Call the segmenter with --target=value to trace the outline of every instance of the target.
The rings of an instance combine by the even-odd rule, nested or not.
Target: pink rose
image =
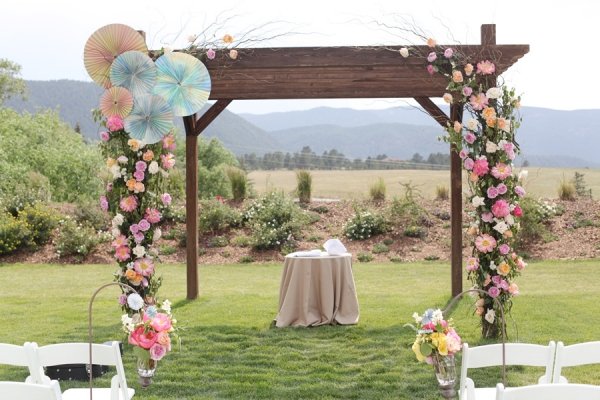
[[[466,158],[464,161],[464,166],[466,170],[472,170],[474,165],[474,161],[470,158]]]
[[[162,359],[166,353],[167,352],[166,348],[163,345],[156,343],[150,348],[150,358],[157,361]]]
[[[524,188],[520,186],[516,186],[514,190],[516,194],[520,197],[524,197],[526,193],[525,189]]]
[[[215,50],[214,50],[211,48],[209,48],[206,53],[207,57],[209,60],[213,60],[215,58],[216,54]]]
[[[503,255],[505,255],[509,253],[510,251],[510,246],[507,244],[503,244],[499,246],[499,252]]]
[[[497,188],[493,186],[492,186],[487,189],[487,196],[489,199],[493,199],[497,197],[499,193]]]
[[[489,223],[493,221],[493,214],[490,212],[486,212],[481,215],[482,222],[483,221]]]
[[[143,172],[146,171],[147,167],[147,166],[146,162],[142,161],[137,161],[135,165],[136,172],[137,171]]]
[[[477,64],[477,73],[479,73],[485,75],[489,75],[494,73],[495,71],[495,66],[491,61],[487,60],[483,61],[482,61]]]
[[[146,219],[142,219],[138,222],[139,230],[145,232],[150,228],[150,224]]]
[[[152,320],[150,324],[152,328],[156,330],[158,332],[165,332],[170,330],[172,326],[171,320],[169,316],[167,314],[163,313],[157,313],[156,315]]]
[[[444,53],[444,57],[449,58],[451,58],[453,56],[454,52],[452,48],[448,48],[446,49],[445,49]]]
[[[145,173],[141,171],[136,171],[133,173],[133,177],[134,177],[136,181],[140,182],[144,180],[145,176]]]
[[[471,105],[474,110],[481,110],[488,105],[488,98],[483,93],[479,93],[476,95],[472,95],[470,96],[469,101]]]
[[[516,217],[522,217],[523,213],[523,212],[522,208],[518,205],[517,204],[513,210],[513,215]]]
[[[471,87],[467,86],[465,86],[464,88],[463,86],[462,92],[465,97],[468,97],[472,95],[473,89]]]
[[[497,218],[502,218],[510,214],[510,209],[508,204],[505,200],[501,199],[495,202],[492,206],[492,211],[493,215]]]
[[[154,208],[147,208],[144,216],[147,221],[153,224],[160,222],[162,216],[158,210]]]
[[[472,144],[475,142],[476,138],[476,137],[471,131],[467,131],[467,132],[464,136],[464,138],[467,143]]]
[[[429,64],[426,68],[428,73],[431,75],[433,75],[435,73],[435,69],[434,69],[433,65]]]
[[[109,205],[108,201],[106,197],[107,196],[102,195],[101,197],[100,195],[100,207],[104,212],[108,211]]]
[[[489,172],[489,167],[487,159],[488,158],[482,157],[476,160],[473,167],[473,171],[476,175],[480,177],[483,176]]]
[[[158,333],[158,338],[157,342],[165,347],[167,351],[171,351],[171,341],[170,337],[168,333],[163,331]]]
[[[109,132],[105,131],[101,131],[103,132],[100,132],[100,136],[101,140],[105,142],[109,141],[110,137],[110,136]]]
[[[503,183],[502,183],[497,186],[498,194],[501,195],[506,193],[507,191],[507,186]]]
[[[132,234],[135,234],[139,232],[140,228],[138,224],[134,224],[130,225],[129,229]]]
[[[127,302],[127,296],[125,294],[121,294],[123,295],[120,295],[118,301],[120,305],[125,305]]]
[[[430,52],[427,57],[427,61],[431,63],[435,61],[437,58],[437,56],[435,52]]]
[[[121,117],[117,115],[113,115],[108,118],[106,125],[108,129],[112,132],[117,131],[123,129],[124,126],[123,121]]]
[[[494,286],[493,286],[488,290],[488,294],[491,298],[495,298],[498,297],[500,293],[500,289],[498,287]]]
[[[467,158],[468,154],[468,152],[464,149],[462,149],[459,153],[459,157],[464,160]]]
[[[137,244],[141,243],[144,239],[145,237],[144,233],[140,232],[137,232],[133,234],[134,240]]]
[[[170,194],[168,193],[163,193],[161,196],[161,200],[163,204],[163,205],[167,206],[171,204],[172,200],[172,198]]]
[[[151,330],[144,332],[144,326],[138,326],[134,331],[129,334],[128,342],[131,344],[148,350],[156,343],[157,339],[157,333]]]

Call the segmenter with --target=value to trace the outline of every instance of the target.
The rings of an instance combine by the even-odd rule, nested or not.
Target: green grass
[[[272,328],[271,323],[277,312],[281,264],[200,266],[200,298],[196,301],[185,301],[185,265],[162,265],[159,272],[165,277],[161,297],[172,300],[183,340],[181,352],[176,350],[160,361],[154,383],[143,391],[136,380],[133,353],[127,349],[124,358],[129,385],[144,399],[439,399],[431,366],[417,363],[410,349],[414,333],[402,325],[411,322],[413,311],[423,312],[427,307],[443,307],[449,299],[449,267],[441,262],[404,264],[353,264],[361,315],[357,326],[328,326],[316,328]],[[87,306],[94,289],[111,280],[115,266],[81,265],[40,265],[0,264],[0,305],[3,317],[0,342],[19,344],[32,340],[41,345],[58,342],[87,340]],[[600,296],[595,278],[598,268],[598,261],[533,262],[518,281],[522,295],[515,300],[512,314],[518,329],[518,339],[514,325],[509,328],[512,340],[544,344],[551,340],[561,340],[568,344],[599,339],[595,324]],[[119,307],[116,302],[118,288],[106,288],[94,303],[94,341],[121,340]],[[472,345],[481,344],[477,319],[472,316],[468,298],[453,313],[458,332]],[[600,384],[600,366],[587,366],[570,369],[566,375],[573,382]],[[509,370],[509,384],[534,383],[541,370],[517,368]],[[0,366],[0,380],[22,380],[28,374],[23,369]],[[497,370],[474,374],[476,380],[492,386],[498,381]],[[62,382],[62,387],[80,386],[85,387],[85,383]],[[97,382],[108,386],[108,378],[103,377]]]
[[[430,199],[435,199],[437,186],[450,186],[450,171],[410,170],[330,171],[317,170],[311,171],[313,188],[312,198],[368,199],[370,186],[381,176],[387,189],[387,195],[390,199],[403,193],[403,189],[401,185],[409,182],[417,186],[423,196]],[[600,198],[600,169],[572,169],[527,167],[522,169],[528,170],[529,175],[524,187],[535,197],[557,198],[559,184],[563,180],[572,180],[576,171],[584,174],[584,178],[587,188],[591,189],[594,199]],[[274,188],[283,189],[286,194],[295,190],[295,171],[252,171],[248,176],[258,193],[263,193]],[[463,191],[468,191],[467,180],[463,175]]]

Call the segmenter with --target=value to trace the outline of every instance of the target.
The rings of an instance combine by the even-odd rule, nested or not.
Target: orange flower
[[[431,48],[435,47],[437,43],[436,42],[433,38],[429,38],[427,41],[427,46],[431,47]]]
[[[496,126],[500,129],[505,130],[505,131],[509,129],[508,126],[510,125],[506,122],[508,121],[504,118],[498,118],[496,122]]]
[[[482,116],[486,119],[487,119],[491,117],[496,117],[496,112],[494,108],[492,107],[485,107],[483,111],[482,112]]]
[[[500,275],[505,276],[509,273],[510,273],[511,268],[509,264],[505,262],[502,262],[497,268],[497,270]]]
[[[148,162],[149,161],[153,160],[154,156],[154,154],[152,150],[147,150],[143,155],[143,160]]]
[[[132,151],[138,151],[141,145],[141,142],[135,139],[129,139],[127,143]]]
[[[486,124],[490,127],[495,127],[496,125],[497,119],[494,117],[490,117],[486,119]]]
[[[473,172],[472,172],[469,177],[469,180],[474,183],[478,181],[479,179],[478,175]]]
[[[137,193],[144,192],[145,190],[145,185],[141,182],[137,182],[136,180],[134,187],[134,192]]]
[[[229,34],[225,34],[222,39],[224,43],[229,44],[233,42],[233,37]]]
[[[504,232],[503,236],[506,238],[512,238],[513,236],[513,235],[512,231],[508,230]]]
[[[135,185],[137,181],[136,180],[132,178],[133,179],[129,179],[126,183],[126,185],[129,191],[134,191],[135,189]]]
[[[455,121],[454,123],[454,127],[453,127],[455,132],[460,133],[462,129],[462,126],[460,122],[459,121]]]
[[[134,285],[136,285],[136,286],[140,284],[143,278],[142,275],[141,275],[137,273],[133,270],[132,269],[128,269],[125,274],[125,276],[128,280],[130,282]]]
[[[461,72],[457,70],[454,70],[452,73],[452,78],[453,82],[458,83],[463,82],[463,76]]]

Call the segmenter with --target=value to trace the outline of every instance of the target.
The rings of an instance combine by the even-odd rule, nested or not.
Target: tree
[[[5,101],[15,95],[19,95],[24,96],[25,94],[26,86],[24,80],[20,76],[21,66],[7,59],[0,59],[0,106],[2,106]]]

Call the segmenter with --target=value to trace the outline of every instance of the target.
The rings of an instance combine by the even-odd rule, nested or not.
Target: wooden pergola
[[[195,299],[198,295],[198,188],[197,165],[198,156],[197,137],[233,100],[357,98],[413,98],[444,128],[450,120],[462,121],[462,105],[451,105],[449,117],[432,101],[432,97],[442,97],[446,90],[447,79],[439,74],[429,75],[426,70],[424,56],[413,56],[404,59],[398,52],[402,46],[384,47],[309,47],[287,48],[250,48],[238,49],[239,54],[237,60],[231,60],[224,54],[217,53],[217,58],[206,63],[213,83],[210,98],[217,101],[202,115],[183,117],[186,135],[186,209],[187,249],[187,299]],[[451,290],[453,297],[462,291],[462,184],[461,161],[456,152],[451,151]],[[501,74],[529,51],[529,45],[496,45],[495,24],[481,25],[481,45],[448,46],[459,50],[474,62],[487,59],[496,63],[496,75]],[[412,47],[412,54],[427,54],[430,50],[425,46]]]

